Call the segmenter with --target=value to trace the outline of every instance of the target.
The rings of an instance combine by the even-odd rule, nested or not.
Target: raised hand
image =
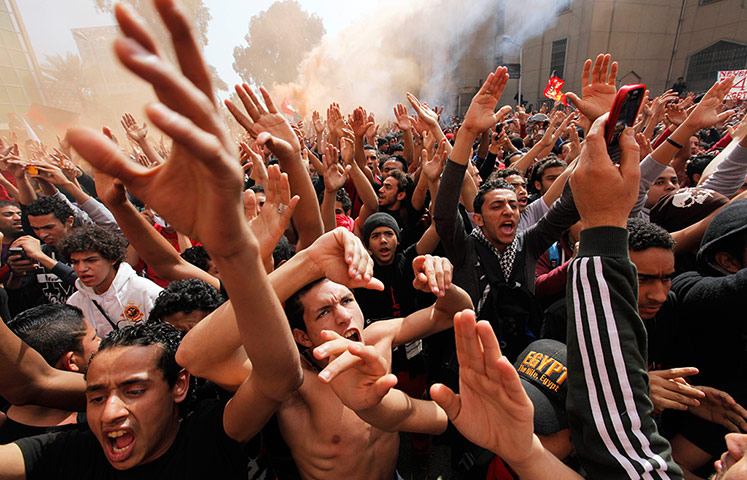
[[[264,160],[261,154],[244,142],[240,142],[239,144],[241,155],[241,159],[246,161],[251,169],[250,178],[257,184],[264,184],[268,177],[268,170],[264,163]],[[255,148],[260,147],[255,143]]]
[[[667,104],[665,111],[665,118],[674,125],[678,126],[684,122],[687,117],[687,113],[683,107],[679,104]]]
[[[321,337],[328,341],[313,350],[314,356],[321,360],[329,357],[330,361],[319,374],[319,378],[326,383],[330,383],[335,393],[346,406],[356,411],[364,410],[378,405],[386,394],[397,382],[397,377],[389,372],[389,360],[376,350],[374,346],[352,341],[347,339],[332,331],[324,330]]]
[[[324,123],[321,119],[320,115],[318,111],[313,111],[312,116],[312,121],[313,127],[317,135],[321,135],[324,131],[325,125],[324,127]]]
[[[567,97],[581,112],[590,122],[594,122],[597,118],[610,111],[617,91],[616,80],[618,66],[617,62],[611,62],[610,54],[599,54],[595,60],[592,68],[592,61],[588,58],[584,65],[582,73],[582,98],[571,92],[567,92]]]
[[[354,163],[355,151],[355,146],[354,133],[348,129],[343,130],[343,135],[340,139],[340,155],[343,161],[344,165],[353,167]]]
[[[421,156],[422,174],[426,176],[426,179],[430,182],[435,182],[439,180],[440,176],[443,171],[447,157],[447,150],[445,145],[448,141],[444,138],[439,143],[434,155],[429,160],[427,157],[427,153],[425,153]],[[421,152],[427,152],[425,148]]]
[[[505,115],[511,110],[511,106],[504,106],[495,113],[495,109],[508,81],[507,67],[498,67],[495,72],[491,73],[483,84],[478,92],[473,98],[471,102],[462,124],[462,129],[465,129],[474,134],[479,134],[495,125]]]
[[[442,407],[455,427],[470,441],[494,452],[513,466],[522,464],[532,457],[531,451],[536,438],[533,434],[533,424],[534,410],[533,405],[523,388],[517,372],[509,361],[502,354],[497,340],[490,324],[486,321],[475,322],[475,313],[469,309],[454,315],[454,327],[459,369],[459,395],[442,384],[431,386],[431,398]]]
[[[299,199],[298,195],[291,198],[287,174],[281,173],[278,165],[272,165],[267,170],[268,177],[264,185],[266,199],[264,204],[257,215],[249,221],[250,228],[259,242],[261,258],[267,258],[271,255],[287,228]]]
[[[584,142],[577,166],[571,175],[569,180],[577,208],[586,229],[597,226],[618,226],[625,228],[628,216],[636,201],[640,176],[639,159],[639,148],[632,128],[625,129],[620,138],[621,156],[619,166],[612,163],[607,152],[604,136],[604,128],[609,116],[605,114],[593,123]],[[608,198],[615,198],[616,202],[609,202]]]
[[[122,117],[121,123],[125,131],[129,138],[136,142],[144,141],[146,137],[148,132],[146,122],[140,127],[133,116],[129,113],[125,113]]]
[[[330,280],[353,288],[363,287],[382,291],[384,287],[381,282],[373,277],[373,270],[374,262],[358,237],[343,227],[339,227],[322,235],[309,247],[301,252],[309,259],[309,267],[317,269],[320,277],[324,276]]]
[[[115,14],[125,37],[115,40],[115,52],[124,65],[135,74],[152,84],[161,103],[150,104],[145,110],[149,120],[174,140],[169,160],[156,168],[148,169],[131,161],[105,137],[87,128],[74,128],[66,135],[73,148],[95,167],[122,180],[134,194],[154,209],[177,230],[192,238],[198,239],[210,249],[212,256],[229,256],[245,247],[247,239],[255,241],[251,236],[236,235],[237,231],[246,231],[240,197],[243,184],[243,175],[236,159],[235,147],[224,127],[222,117],[213,100],[209,71],[204,63],[187,18],[180,8],[167,0],[155,1],[156,8],[171,36],[181,71],[177,70],[159,55],[154,37],[130,9],[122,4],[116,4]]]
[[[328,144],[322,158],[325,169],[323,174],[324,178],[325,189],[331,193],[335,193],[347,183],[351,166],[343,167],[338,161],[338,150],[330,144]]]
[[[398,103],[394,108],[394,114],[396,119],[395,124],[398,128],[404,132],[411,129],[415,123],[414,119],[413,119],[408,115],[407,110],[403,105]]]
[[[369,129],[374,128],[374,122],[367,119],[367,114],[364,108],[360,106],[354,110],[352,115],[349,119],[349,124],[355,136],[359,138],[366,136]]]
[[[732,76],[714,84],[708,91],[686,119],[684,123],[686,126],[695,131],[710,127],[727,118],[734,112],[730,111],[721,112],[720,109],[724,98],[731,88],[735,77]]]
[[[428,255],[422,255],[417,257],[413,261],[413,270],[414,274],[413,287],[418,290],[434,294],[441,297],[444,296],[451,285],[453,271],[453,267],[451,263],[447,258]]]
[[[225,104],[238,123],[244,127],[246,131],[262,145],[266,143],[269,149],[278,157],[300,155],[301,145],[289,122],[284,115],[278,112],[267,90],[261,87],[260,92],[265,103],[264,107],[247,83],[240,85],[236,85],[235,89],[249,116],[245,115],[238,107],[229,100],[225,100]]]
[[[406,97],[416,112],[415,124],[415,128],[419,131],[429,130],[438,127],[438,114],[432,110],[425,104],[421,103],[414,95],[408,92]]]

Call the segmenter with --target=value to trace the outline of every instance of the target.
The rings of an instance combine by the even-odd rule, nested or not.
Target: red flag
[[[281,108],[282,112],[286,114],[291,116],[295,116],[296,114],[296,110],[290,104],[286,98],[284,98],[281,104]]]
[[[547,98],[562,102],[564,105],[568,105],[566,100],[566,96],[560,91],[565,81],[554,76],[549,78],[549,79],[546,87],[544,91],[544,96]]]

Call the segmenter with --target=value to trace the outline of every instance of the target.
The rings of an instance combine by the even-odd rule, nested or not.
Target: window
[[[550,74],[555,71],[555,76],[559,78],[564,78],[564,72],[567,47],[567,38],[553,41],[552,45],[550,67]]]
[[[743,45],[726,41],[719,41],[714,44],[690,56],[688,64],[686,77],[687,89],[691,91],[703,91],[708,89],[717,80],[717,72],[723,70],[737,70],[747,68],[747,45]]]

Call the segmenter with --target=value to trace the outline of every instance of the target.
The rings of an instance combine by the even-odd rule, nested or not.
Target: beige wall
[[[724,40],[747,44],[747,7],[742,6],[744,0],[721,0],[711,4],[699,5],[697,0],[686,0],[677,49],[673,57],[673,51],[683,0],[573,0],[571,10],[558,15],[556,24],[540,35],[524,43],[522,89],[525,100],[534,103],[540,98],[550,73],[550,60],[552,41],[568,37],[566,57],[564,91],[579,92],[583,63],[588,58],[594,58],[598,53],[609,52],[619,64],[618,83],[634,83],[639,80],[647,85],[654,95],[665,90],[670,63],[672,67],[669,87],[678,76],[685,76],[688,57],[719,40]],[[518,80],[511,80],[505,98],[512,101],[517,89]],[[517,56],[505,55],[504,62],[519,61]]]

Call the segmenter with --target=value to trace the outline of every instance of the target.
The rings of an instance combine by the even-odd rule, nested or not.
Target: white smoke
[[[518,48],[500,39],[505,34],[519,45],[540,34],[556,20],[557,0],[477,0],[461,3],[450,0],[387,0],[376,5],[375,10],[367,13],[348,27],[333,35],[325,35],[318,46],[305,57],[299,69],[299,75],[295,82],[273,86],[274,97],[287,98],[302,116],[308,117],[314,109],[324,113],[330,102],[339,102],[344,113],[360,105],[377,114],[378,121],[392,118],[392,108],[397,103],[405,103],[405,92],[410,91],[432,104],[445,104],[460,86],[457,79],[468,70],[478,71],[482,80],[496,66],[495,59],[505,53],[508,59],[517,56]]]

